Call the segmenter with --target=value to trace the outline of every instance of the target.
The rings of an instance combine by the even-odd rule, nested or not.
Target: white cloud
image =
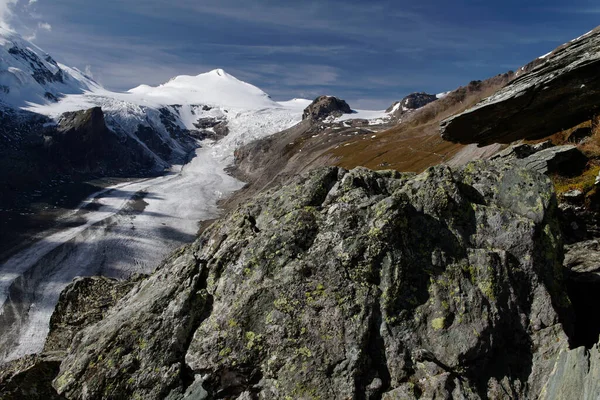
[[[38,28],[42,30],[51,31],[52,31],[52,27],[49,23],[45,22],[39,22],[38,24]]]
[[[10,29],[10,23],[13,17],[13,12],[14,8],[18,1],[19,0],[0,0],[0,26],[7,29]]]

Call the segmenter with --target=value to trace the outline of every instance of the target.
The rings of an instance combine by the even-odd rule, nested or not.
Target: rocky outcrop
[[[422,92],[410,94],[404,98],[400,101],[394,103],[385,111],[388,113],[393,113],[394,116],[399,116],[404,113],[408,111],[413,111],[423,107],[428,104],[438,99],[436,95],[433,95]]]
[[[87,110],[64,113],[59,120],[55,129],[48,129],[44,135],[44,148],[49,158],[63,170],[75,169],[82,172],[91,173],[114,173],[118,170],[122,172],[130,170],[148,169],[154,165],[155,161],[148,155],[146,150],[139,143],[128,137],[120,138],[107,127],[103,111],[99,106]]]
[[[56,378],[65,355],[76,333],[102,320],[106,313],[111,308],[129,292],[136,282],[140,281],[145,276],[137,275],[126,281],[120,281],[103,277],[96,277],[76,278],[61,294],[58,304],[53,313],[50,323],[50,330],[42,354],[29,356],[8,363],[0,366],[0,399],[27,399],[41,399],[46,400],[63,399],[52,386],[52,381]]]
[[[344,114],[350,114],[352,111],[349,105],[345,101],[332,96],[320,96],[314,100],[312,104],[305,109],[303,115],[303,120],[310,119],[308,120],[319,121],[331,116],[338,117]]]
[[[542,62],[517,78],[495,94],[466,111],[443,121],[441,125],[442,137],[446,140],[465,144],[474,143],[485,145],[497,142],[508,143],[521,139],[535,139],[550,135],[578,124],[589,119],[600,109],[600,104],[597,100],[600,93],[600,76],[596,73],[600,63],[600,54],[598,50],[600,43],[600,28],[562,46],[544,58]]]
[[[229,398],[326,398],[335,399],[358,398],[536,398],[546,384],[561,350],[567,349],[568,301],[562,290],[562,246],[556,220],[556,201],[548,177],[501,161],[472,163],[456,171],[440,165],[418,175],[333,168],[316,169],[309,175],[259,196],[211,226],[194,244],[173,254],[150,278],[138,284],[103,320],[77,334],[53,386],[68,399],[122,398],[168,399]]]

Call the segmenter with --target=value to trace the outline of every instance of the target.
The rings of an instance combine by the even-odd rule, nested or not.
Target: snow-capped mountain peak
[[[274,108],[279,107],[279,104],[270,99],[269,95],[257,87],[242,81],[227,73],[222,69],[217,69],[194,76],[184,75],[178,76],[161,85],[154,87],[147,85],[141,85],[127,92],[139,98],[164,104],[199,104],[217,106],[224,106],[249,110],[253,109]]]
[[[0,28],[0,101],[11,106],[20,107],[24,106],[30,102],[41,103],[55,102],[66,94],[82,93],[100,87],[97,83],[79,71],[57,63],[51,56],[32,43],[26,40],[15,32],[4,28]]]

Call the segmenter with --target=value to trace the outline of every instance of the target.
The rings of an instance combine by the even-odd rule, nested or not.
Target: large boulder
[[[320,96],[313,101],[304,111],[303,116],[303,120],[310,119],[308,120],[318,121],[322,120],[330,116],[339,117],[344,114],[350,114],[352,111],[349,105],[345,101],[332,96]]]
[[[543,58],[530,70],[517,78],[495,94],[468,110],[441,122],[442,137],[446,140],[465,144],[477,143],[483,146],[493,143],[508,143],[521,139],[537,139],[574,126],[588,119],[600,109],[600,74],[596,73],[600,65],[600,28],[562,46]]]
[[[542,392],[560,352],[569,346],[563,325],[568,328],[569,303],[562,289],[562,246],[556,218],[556,201],[549,178],[500,160],[495,162],[475,162],[455,171],[441,165],[418,175],[333,168],[319,169],[287,185],[262,194],[215,223],[192,245],[173,254],[152,277],[140,283],[98,323],[78,333],[54,383],[57,392],[70,399],[125,398],[163,399],[202,398],[254,399],[325,398],[329,399],[494,398],[534,398]]]

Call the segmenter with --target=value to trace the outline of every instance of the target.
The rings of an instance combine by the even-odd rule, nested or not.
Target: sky
[[[436,93],[454,89],[473,80],[484,79],[519,67],[562,44],[589,31],[600,24],[600,8],[597,1],[511,0],[496,1],[402,0],[321,0],[315,1],[245,0],[0,0],[0,25],[8,26],[30,39],[60,62],[86,71],[109,90],[126,90],[141,84],[157,85],[181,74],[194,75],[219,68],[266,91],[277,101],[299,97],[312,98],[325,94],[346,99],[353,108],[383,109],[410,93],[420,91]]]

